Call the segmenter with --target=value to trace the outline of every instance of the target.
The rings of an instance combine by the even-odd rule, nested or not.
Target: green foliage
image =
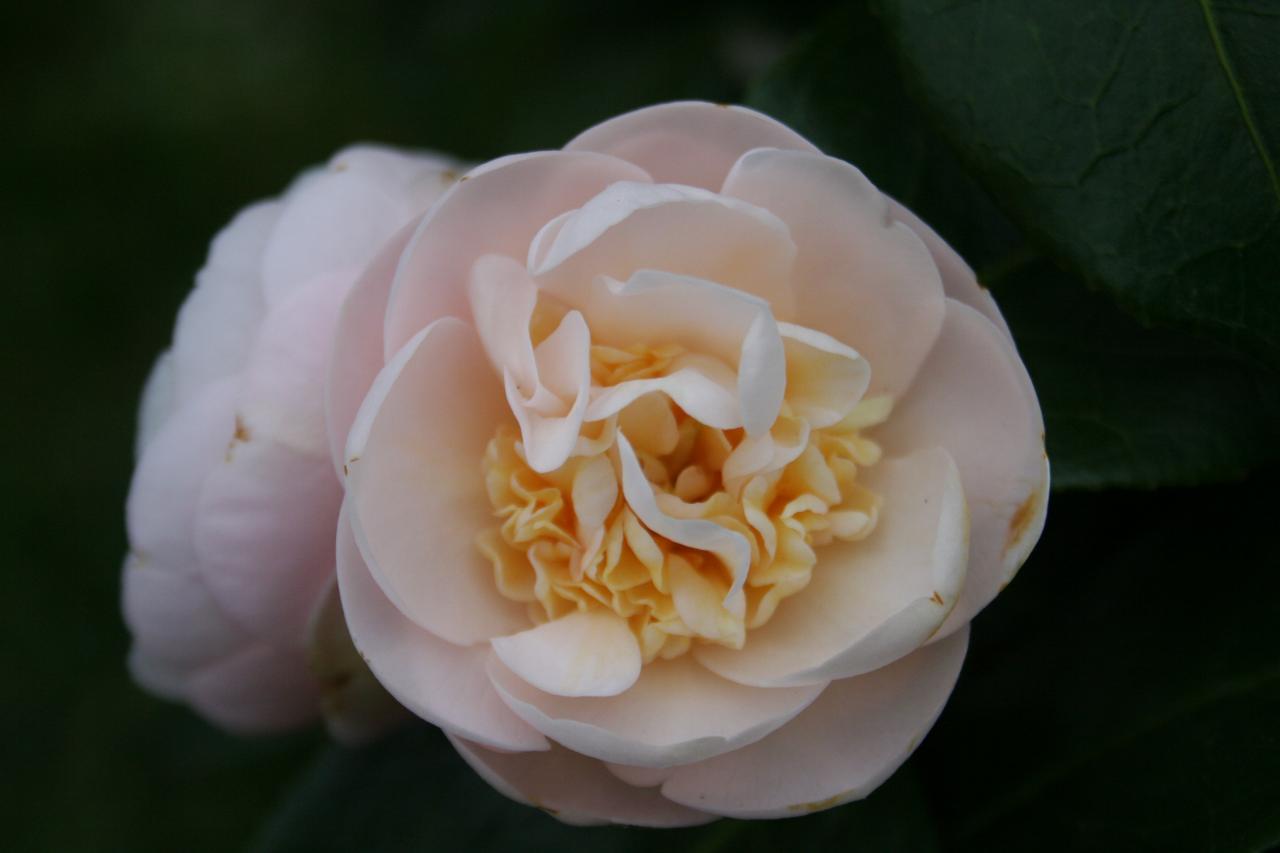
[[[1145,2],[1125,0],[981,0],[883,0],[886,30],[923,102],[937,118],[939,129],[1020,226],[1088,281],[1102,286],[1139,319],[1196,330],[1280,368],[1280,173],[1280,66],[1275,61],[1275,45],[1280,42],[1280,13],[1268,0]]]

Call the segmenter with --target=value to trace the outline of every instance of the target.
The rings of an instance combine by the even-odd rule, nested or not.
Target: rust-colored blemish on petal
[[[457,182],[460,178],[460,174],[457,170],[451,169],[445,169],[440,172],[440,178],[443,184],[448,185]]]
[[[932,594],[931,599],[940,606],[944,606],[945,602],[943,598],[939,592],[935,590]]]
[[[233,458],[234,450],[237,444],[248,442],[251,437],[251,432],[240,414],[236,414],[235,418],[233,434],[228,444],[225,456],[225,461],[229,463]]]
[[[852,792],[850,791],[845,791],[821,800],[808,803],[797,804],[789,806],[787,810],[799,813],[810,813],[825,810],[843,802]]]
[[[1011,519],[1004,547],[1004,553],[1008,553],[1025,536],[1032,524],[1038,511],[1040,498],[1037,491],[1032,491],[1014,513]]]

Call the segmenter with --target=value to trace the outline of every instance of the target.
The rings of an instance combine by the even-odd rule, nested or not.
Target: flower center
[[[891,406],[888,397],[864,398],[839,423],[813,430],[785,404],[771,434],[778,445],[792,444],[781,465],[748,464],[743,458],[754,451],[743,429],[720,430],[698,422],[663,394],[651,392],[611,417],[585,425],[570,460],[554,471],[539,474],[528,465],[517,427],[502,425],[486,447],[482,471],[497,524],[477,538],[477,546],[492,563],[498,591],[509,599],[527,604],[533,622],[540,624],[578,610],[605,608],[626,619],[638,639],[645,662],[682,656],[696,641],[742,648],[747,630],[765,624],[783,600],[808,586],[817,562],[817,549],[836,540],[851,541],[867,537],[876,525],[881,499],[858,482],[859,470],[878,462],[881,448],[861,432],[887,419]],[[645,524],[623,495],[618,431],[627,437],[661,512],[673,518],[707,521],[743,536],[750,547],[750,563],[739,605],[732,605],[733,572],[717,555],[672,541]],[[591,384],[605,386],[661,375],[685,350],[675,345],[590,348]]]

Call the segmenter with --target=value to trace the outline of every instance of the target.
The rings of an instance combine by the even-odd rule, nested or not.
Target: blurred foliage
[[[17,264],[0,342],[9,401],[1,413],[10,479],[0,520],[9,550],[2,657],[6,850],[237,850],[311,850],[530,849],[861,850],[1042,849],[1260,850],[1280,841],[1280,692],[1275,545],[1264,538],[1277,443],[1275,227],[1280,211],[1266,172],[1280,96],[1268,33],[1279,18],[1256,2],[1155,4],[894,2],[852,3],[831,15],[816,2],[377,2],[104,1],[12,8],[0,36],[6,187],[0,249]],[[430,728],[417,727],[360,752],[325,745],[319,732],[243,741],[216,732],[183,709],[151,699],[128,682],[117,598],[136,396],[214,231],[244,204],[279,191],[296,172],[355,139],[432,148],[477,161],[514,150],[556,147],[595,121],[633,107],[675,98],[748,99],[864,170],[957,245],[1001,300],[1043,399],[1058,486],[1159,486],[1251,478],[1236,486],[1057,494],[1044,540],[1017,582],[977,621],[967,667],[943,720],[903,771],[866,801],[805,818],[758,825],[728,821],[676,834],[617,829],[570,830],[489,790]],[[1107,81],[1122,107],[1090,113],[1080,101]],[[1144,134],[1157,106],[1194,94]],[[1237,105],[1252,105],[1252,136]]]

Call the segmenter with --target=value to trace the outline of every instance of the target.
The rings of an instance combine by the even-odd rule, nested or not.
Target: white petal
[[[462,757],[482,778],[504,795],[516,801],[543,809],[564,823],[582,825],[609,823],[653,827],[673,827],[697,825],[714,819],[705,813],[672,803],[654,790],[631,787],[608,772],[603,764],[554,745],[549,752],[508,754],[482,748],[451,733],[449,739]]]
[[[391,604],[372,577],[357,548],[345,514],[338,526],[337,573],[342,602],[351,638],[377,678],[394,697],[419,717],[477,742],[499,749],[517,751],[547,749],[545,738],[514,715],[495,692],[484,670],[489,651],[486,645],[456,646],[413,624]]]
[[[548,737],[578,753],[606,761],[642,767],[670,767],[702,760],[755,742],[786,723],[818,697],[824,685],[778,689],[751,688],[729,682],[706,671],[688,656],[669,661],[658,660],[645,666],[637,682],[622,695],[593,698],[567,698],[536,690],[497,661],[491,661],[490,674],[498,691],[517,714]]]
[[[462,321],[446,317],[423,330],[380,372],[354,423],[348,444],[347,481],[353,528],[363,556],[385,593],[407,617],[443,639],[463,645],[518,630],[529,624],[523,606],[502,597],[493,584],[491,566],[475,546],[475,537],[495,524],[480,469],[484,448],[498,425],[508,417],[500,384],[490,368],[474,330]]]
[[[735,382],[738,412],[735,425],[745,426],[750,434],[765,433],[776,418],[785,392],[786,370],[782,340],[768,302],[711,281],[667,272],[640,269],[626,281],[600,276],[565,294],[565,302],[583,312],[591,331],[592,343],[624,349],[633,345],[655,346],[675,343],[699,356],[710,356],[737,371]],[[606,407],[599,402],[602,398],[631,401],[639,396],[634,389],[623,393],[625,382],[597,394],[587,419],[598,420],[620,411],[617,401]],[[706,424],[700,414],[709,402],[691,394],[686,396],[686,411]]]
[[[941,712],[959,673],[967,645],[968,631],[963,631],[948,640],[930,645],[888,666],[860,676],[833,682],[814,703],[787,725],[755,744],[699,763],[676,769],[659,789],[671,800],[726,816],[742,818],[771,818],[801,815],[865,797],[891,775],[915,749]]]
[[[768,208],[787,224],[798,249],[794,273],[797,324],[825,333],[857,350],[870,363],[872,392],[897,395],[906,388],[935,341],[942,323],[944,295],[939,273],[926,247],[910,228],[892,219],[886,198],[854,167],[836,159],[802,152],[759,150],[743,155],[725,182],[725,193]]]
[[[614,158],[586,152],[542,152],[503,158],[475,169],[452,187],[421,221],[397,268],[387,318],[384,352],[387,359],[430,323],[443,316],[469,317],[467,282],[476,259],[489,253],[524,259],[534,236],[549,219],[581,205],[611,183],[620,180],[645,181],[648,176],[636,166]]]
[[[145,384],[139,405],[137,432],[135,440],[135,460],[140,458],[145,449],[176,408],[176,384],[172,352],[167,350],[159,355],[154,362]]]
[[[506,399],[520,426],[527,461],[533,470],[544,473],[559,469],[573,452],[588,408],[591,390],[590,355],[591,337],[582,315],[574,310],[565,316],[555,331],[534,350],[532,378],[534,391],[529,397],[521,393],[514,375],[508,371],[504,376]],[[549,401],[554,410],[548,413],[544,410]]]
[[[565,149],[596,151],[625,159],[646,169],[655,181],[688,184],[718,191],[732,166],[747,150],[763,147],[817,151],[812,145],[787,127],[760,113],[741,107],[689,101],[663,104],[641,109],[615,117],[582,133],[567,145]]]
[[[1040,536],[1047,508],[1049,476],[1041,414],[1032,384],[1009,339],[980,312],[955,300],[949,300],[942,334],[912,387],[884,428],[877,433],[887,453],[898,454],[937,444],[946,448],[956,460],[971,514],[969,570],[959,603],[939,634],[944,636],[968,621],[1010,581]]]
[[[861,674],[885,665],[927,642],[954,606],[964,578],[967,553],[965,499],[955,464],[945,451],[936,448],[899,459],[885,460],[861,473],[859,482],[885,499],[877,527],[866,540],[832,543],[818,549],[812,580],[805,589],[783,602],[768,623],[751,631],[742,651],[704,644],[693,651],[698,660],[716,673],[744,684],[772,686],[818,682]]]
[[[309,670],[302,650],[285,648],[260,643],[245,648],[233,656],[216,662],[192,675],[187,685],[186,699],[202,714],[221,727],[240,734],[262,734],[286,731],[310,722],[318,713],[318,688]]]
[[[199,578],[169,570],[159,565],[141,565],[135,558],[127,561],[123,578],[123,614],[135,642],[136,651],[191,669],[230,654],[250,640],[244,631],[227,617]]]
[[[780,316],[789,317],[793,303],[789,280],[796,250],[784,224],[769,211],[729,197],[688,186],[625,181],[612,184],[573,213],[548,223],[554,239],[541,232],[533,244],[540,262],[530,270],[542,288],[575,305],[575,291],[590,284],[597,275],[624,281],[643,268],[708,280],[755,295],[769,303]]]
[[[520,678],[542,691],[564,697],[613,696],[629,689],[639,676],[642,664],[639,644],[626,621],[612,612],[597,610],[577,611],[530,629],[509,636],[492,638],[492,649],[502,663]]]

